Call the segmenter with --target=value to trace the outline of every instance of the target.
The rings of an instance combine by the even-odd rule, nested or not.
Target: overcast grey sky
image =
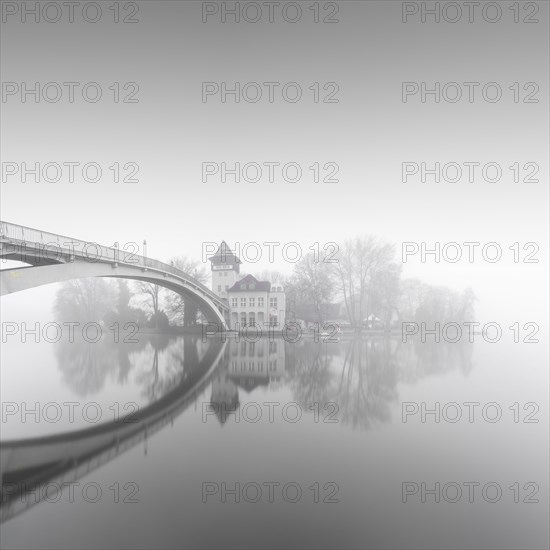
[[[399,253],[402,241],[500,243],[507,257],[498,263],[423,264],[414,259],[405,265],[404,275],[460,289],[471,285],[481,299],[479,312],[486,318],[500,314],[504,300],[513,317],[526,309],[546,319],[548,245],[548,3],[539,3],[538,24],[514,24],[512,10],[505,8],[500,22],[421,23],[417,14],[403,24],[401,2],[339,2],[338,24],[314,24],[308,2],[303,4],[303,19],[290,25],[277,16],[274,23],[221,23],[219,14],[202,23],[201,2],[138,2],[137,24],[115,24],[105,2],[102,18],[95,24],[86,23],[76,11],[75,23],[22,23],[20,15],[10,16],[2,27],[2,81],[16,83],[79,82],[73,104],[68,101],[67,88],[58,103],[21,101],[20,90],[2,102],[2,161],[15,163],[96,162],[104,169],[100,183],[88,183],[77,176],[76,182],[23,182],[17,174],[2,182],[1,219],[106,244],[147,240],[149,256],[164,260],[178,253],[200,258],[202,241],[301,243],[304,251],[314,243],[338,242],[358,234],[372,233],[396,244]],[[277,176],[276,182],[221,182],[219,176],[201,182],[201,163],[298,162],[304,171],[301,181],[290,183]],[[501,181],[420,182],[418,177],[401,182],[402,163],[496,162],[504,169]],[[299,82],[305,95],[299,103],[286,102],[276,91],[275,102],[221,101],[219,94],[202,101],[201,90],[203,82],[267,82]],[[402,101],[402,82],[426,82],[430,88],[434,82],[480,82],[474,102],[421,101],[418,94]],[[514,264],[508,245],[536,241],[541,264]],[[537,162],[539,183],[514,183],[509,165]],[[525,82],[537,82],[539,103],[514,103],[511,87],[515,81],[521,88]],[[310,86],[318,81],[321,87],[331,81],[338,84],[337,103],[314,103]],[[137,163],[139,183],[113,183],[112,164]],[[314,183],[309,165],[338,163],[337,183]],[[104,95],[96,104],[83,101],[80,91],[86,82],[98,82]],[[497,82],[504,92],[501,101],[484,102],[479,91],[486,82]],[[112,84],[120,83],[121,98],[135,89],[126,82],[137,82],[136,103],[113,102]],[[270,267],[290,272],[292,265],[281,262],[272,266],[263,261],[248,268],[250,272]]]

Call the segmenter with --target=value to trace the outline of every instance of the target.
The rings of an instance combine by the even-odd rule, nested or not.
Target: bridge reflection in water
[[[122,417],[118,420],[78,431],[51,436],[4,442],[0,443],[0,464],[1,486],[0,523],[35,505],[48,494],[41,489],[49,484],[66,487],[68,483],[75,481],[138,444],[170,423],[193,403],[197,395],[206,388],[213,374],[222,360],[227,342],[222,343],[220,339],[213,338],[208,341],[206,352],[201,358],[197,353],[183,353],[182,370],[185,374],[177,384],[173,386],[146,407],[141,408],[130,416]],[[153,366],[158,365],[158,351],[155,347]],[[196,337],[185,340],[191,343],[196,342]],[[25,497],[25,493],[34,493],[29,497]],[[71,345],[66,345],[70,349],[76,349]]]
[[[148,404],[132,415],[131,422],[120,420],[69,433],[0,443],[1,489],[0,521],[6,521],[36,504],[47,494],[42,489],[53,482],[57,488],[77,480],[137,445],[172,422],[195,402],[200,394],[211,386],[210,402],[223,426],[231,416],[224,411],[238,411],[242,392],[246,401],[256,389],[271,391],[287,390],[305,412],[312,404],[336,403],[338,407],[338,423],[360,430],[368,430],[372,425],[392,421],[392,408],[398,406],[398,383],[413,384],[426,377],[460,371],[466,376],[472,368],[472,346],[465,344],[422,344],[414,340],[404,344],[400,340],[389,337],[344,339],[336,343],[315,342],[311,339],[304,339],[296,343],[288,343],[280,338],[263,338],[256,342],[230,340],[223,343],[219,338],[209,338],[205,343],[195,336],[155,336],[164,342],[153,342],[153,367],[147,380],[143,380]],[[79,370],[92,370],[89,344],[83,348],[68,343],[57,349],[58,368],[66,374],[77,366]],[[176,359],[178,374],[159,375],[159,350],[167,347],[168,340],[175,340],[181,352]],[[119,344],[110,344],[122,372],[132,368],[127,351]],[[110,352],[93,347],[93,352],[108,357]],[[88,382],[93,393],[96,378],[92,376]],[[82,361],[84,355],[90,362]]]

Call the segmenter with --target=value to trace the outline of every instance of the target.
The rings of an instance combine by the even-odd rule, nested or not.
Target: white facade
[[[286,296],[284,289],[282,285],[277,283],[277,284],[272,285],[269,295],[270,307],[270,316],[276,315],[278,324],[281,326],[277,327],[282,330],[286,322]]]
[[[281,330],[285,323],[286,297],[282,285],[272,285],[266,281],[258,281],[249,274],[228,290],[228,297],[230,309],[230,317],[229,322],[231,330],[238,330],[250,325],[257,324],[264,331],[268,331],[268,324],[276,330]]]
[[[245,326],[258,325],[265,334],[268,329],[268,324],[275,330],[282,330],[286,322],[286,296],[282,285],[258,280],[249,274],[241,279],[239,274],[241,262],[223,240],[215,255],[210,258],[212,274],[212,290],[219,296],[227,300],[230,309],[228,322],[230,330],[242,330]]]
[[[273,339],[263,338],[255,342],[248,342],[243,339],[240,342],[233,345],[228,367],[229,376],[233,378],[245,378],[250,380],[267,378],[270,383],[279,381],[285,376],[285,341],[279,337]]]

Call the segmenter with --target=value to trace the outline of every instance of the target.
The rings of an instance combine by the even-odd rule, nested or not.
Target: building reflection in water
[[[306,410],[314,403],[337,403],[339,424],[366,431],[374,424],[391,421],[391,408],[398,400],[398,384],[414,384],[424,378],[459,370],[466,376],[472,368],[472,344],[424,343],[414,340],[406,344],[391,338],[359,338],[319,344],[311,339],[289,344],[280,338],[263,338],[256,342],[238,341],[223,342],[215,338],[205,341],[195,336],[154,336],[142,337],[137,345],[73,343],[58,350],[57,359],[66,381],[84,395],[92,395],[103,386],[108,373],[122,386],[132,370],[139,371],[138,379],[148,404],[138,411],[132,423],[112,422],[69,433],[0,444],[2,485],[9,483],[10,495],[2,494],[0,519],[4,521],[28,508],[18,497],[25,486],[46,484],[50,481],[75,480],[114,458],[124,451],[146,440],[153,433],[163,428],[197,401],[197,395],[211,387],[211,404],[218,407],[220,423],[224,424],[231,413],[239,408],[239,393],[252,394],[256,389],[269,390],[288,389],[293,399]]]
[[[267,387],[280,381],[284,378],[286,370],[285,358],[286,356],[285,341],[281,339],[274,339],[262,338],[255,342],[248,342],[243,339],[239,342],[231,341],[226,354],[224,367],[217,373],[212,382],[211,402],[215,413],[221,424],[225,424],[229,416],[236,411],[239,404],[239,388],[249,393],[259,387]]]
[[[336,342],[315,342],[311,337],[291,344],[280,338],[260,338],[257,342],[229,339],[212,382],[211,402],[222,425],[239,406],[239,392],[250,394],[260,388],[270,391],[283,387],[290,389],[294,400],[306,409],[315,403],[337,402],[339,409],[339,421],[361,429],[368,429],[372,423],[389,422],[391,408],[398,399],[398,384],[414,384],[427,377],[458,371],[467,376],[472,367],[473,345],[468,342],[448,343],[423,342],[415,338],[404,344],[399,338],[382,337],[344,338]],[[56,353],[59,368],[66,383],[80,396],[92,396],[101,390],[108,380],[124,386],[132,372],[145,403],[153,403],[184,382],[202,360],[211,343],[210,339],[205,342],[198,336],[154,335],[142,334],[137,343],[127,344],[106,341],[95,344],[77,341],[59,346]]]
[[[288,343],[281,339],[264,338],[256,342],[231,341],[225,353],[223,365],[215,376],[212,383],[211,404],[221,424],[226,422],[239,406],[239,392],[244,391],[249,394],[259,387],[273,390],[286,385],[291,391],[292,397],[305,411],[315,404],[337,403],[339,422],[366,431],[373,424],[391,421],[391,408],[398,400],[398,384],[413,384],[426,377],[458,370],[467,375],[472,367],[472,345],[468,343],[433,343],[414,340],[404,343],[392,337],[345,339],[332,343],[315,342],[310,338],[294,343]]]

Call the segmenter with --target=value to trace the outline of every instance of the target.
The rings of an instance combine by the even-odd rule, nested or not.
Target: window
[[[238,306],[238,299],[236,298],[232,298],[232,307],[234,308]]]
[[[246,298],[241,298],[240,305],[241,303],[241,307],[246,307]]]
[[[250,312],[249,315],[249,324],[251,324],[251,325],[255,323],[255,314],[254,312]]]
[[[258,300],[258,307],[264,307],[264,299],[263,297],[259,297]]]
[[[277,309],[277,298],[275,297],[271,297],[270,300],[270,307],[273,308]]]
[[[244,327],[246,324],[246,313],[242,312],[241,315],[241,327]]]
[[[227,271],[224,271],[223,274],[224,277],[227,277]]]
[[[221,285],[218,285],[218,292],[221,292]]]
[[[255,307],[255,299],[256,298],[253,297],[249,298],[249,307]]]
[[[241,290],[246,290],[246,284],[241,284],[240,287]]]
[[[254,290],[255,288],[255,283],[251,283],[250,285],[249,283],[249,290]]]

